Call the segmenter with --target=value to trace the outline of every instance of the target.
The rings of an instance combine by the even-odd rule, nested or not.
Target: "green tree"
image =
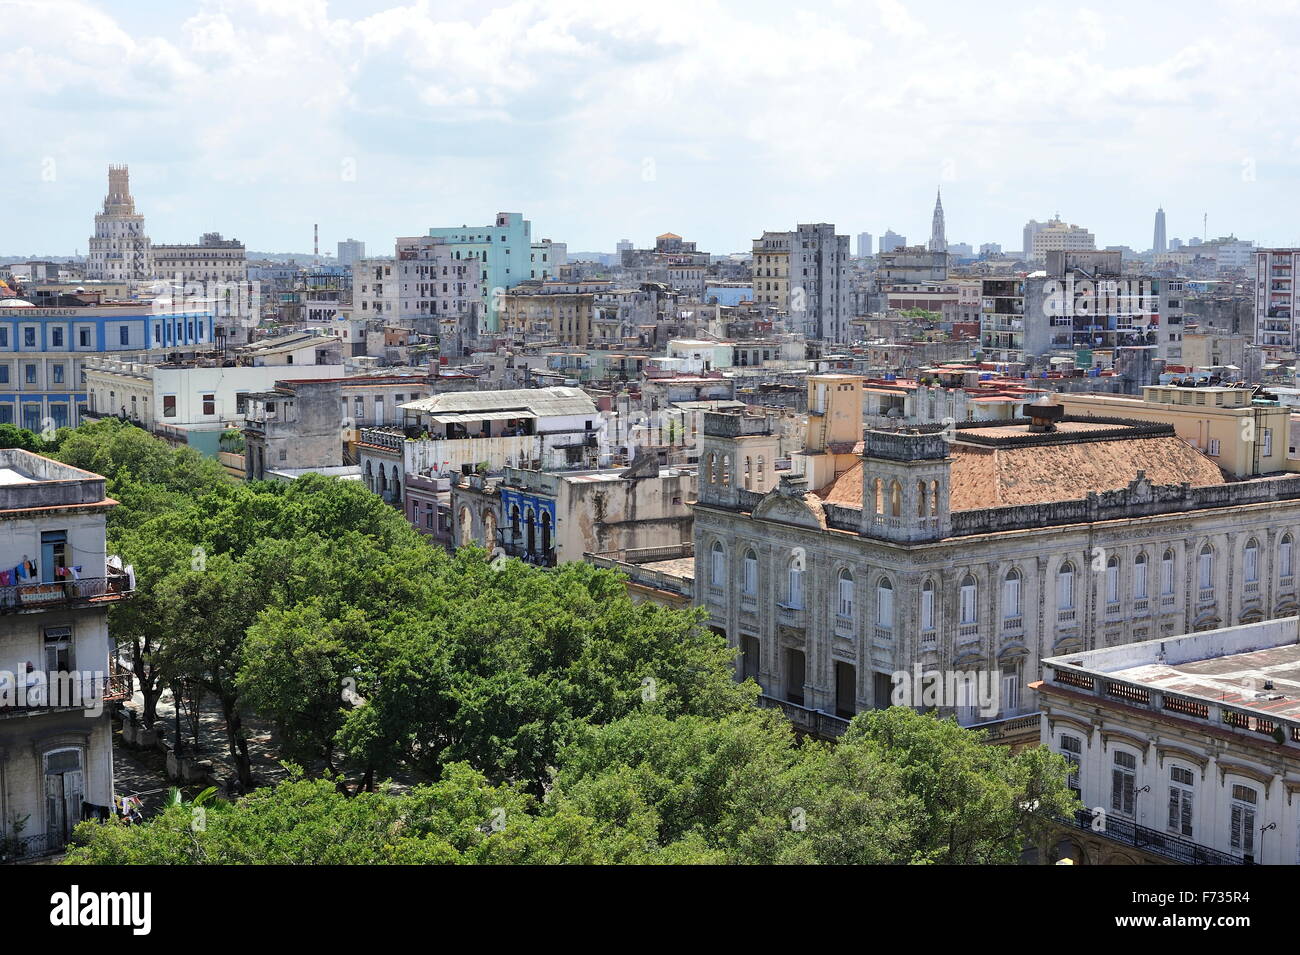
[[[903,789],[922,801],[908,852],[909,861],[951,864],[1004,864],[1016,862],[1027,845],[1039,843],[1055,817],[1071,814],[1078,804],[1067,785],[1069,768],[1063,758],[1039,747],[1013,754],[1005,747],[988,745],[980,734],[963,729],[952,719],[942,720],[900,706],[864,713],[855,718],[841,742],[889,763],[898,770]]]

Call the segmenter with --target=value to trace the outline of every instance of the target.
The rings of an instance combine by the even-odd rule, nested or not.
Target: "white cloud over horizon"
[[[197,3],[0,0],[0,86],[6,105],[0,164],[7,195],[0,209],[0,254],[65,254],[85,247],[110,161],[130,163],[134,196],[155,241],[189,241],[215,229],[264,251],[309,251],[312,223],[320,222],[323,248],[351,235],[375,252],[433,225],[488,222],[496,211],[524,212],[538,235],[568,242],[571,250],[609,250],[624,236],[642,244],[670,229],[715,252],[739,251],[763,230],[829,220],[849,234],[893,230],[924,239],[936,184],[943,187],[950,240],[1018,247],[1024,221],[1057,213],[1094,230],[1100,244],[1149,245],[1153,210],[1163,203],[1171,236],[1196,236],[1207,211],[1210,231],[1275,244],[1300,244],[1289,201],[1300,183],[1300,125],[1293,106],[1300,66],[1290,52],[1300,34],[1295,4],[1233,0],[1164,4],[1009,2],[1001,5],[825,2],[796,9],[785,3],[664,0],[654,5],[527,0],[477,7],[426,0],[201,0]]]

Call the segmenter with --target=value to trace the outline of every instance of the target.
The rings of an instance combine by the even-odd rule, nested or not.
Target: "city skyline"
[[[1295,147],[1300,134],[1284,99],[1297,67],[1268,52],[1298,30],[1292,20],[1249,3],[1203,4],[1177,23],[1107,2],[1044,19],[1035,5],[1012,5],[1001,18],[957,7],[923,20],[891,0],[858,9],[836,4],[783,21],[717,3],[657,11],[591,11],[572,3],[499,5],[468,21],[448,5],[374,2],[198,3],[180,11],[151,1],[120,10],[89,3],[10,3],[4,6],[19,52],[1,67],[19,128],[42,129],[42,136],[0,143],[0,171],[11,188],[0,232],[0,255],[69,255],[87,249],[86,211],[103,201],[102,169],[111,161],[132,166],[137,202],[159,238],[185,242],[216,229],[260,251],[309,252],[312,225],[320,222],[323,248],[353,236],[381,246],[393,237],[512,211],[533,220],[538,233],[580,251],[613,251],[616,240],[675,231],[714,253],[741,252],[764,230],[831,221],[840,232],[926,236],[936,184],[944,190],[948,240],[1016,249],[1024,223],[1056,212],[1096,233],[1098,244],[1147,248],[1154,208],[1165,206],[1170,239],[1197,236],[1207,213],[1210,237],[1234,233],[1268,247],[1300,244],[1283,210],[1296,182]],[[978,52],[1008,22],[1025,25],[995,71]],[[1079,38],[1078,50],[1050,43],[1060,25]],[[1165,45],[1153,55],[1141,40],[1158,26]],[[729,46],[699,39],[719,31],[735,35]],[[1201,132],[1212,121],[1222,130],[1211,140]],[[926,116],[926,136],[907,135]]]

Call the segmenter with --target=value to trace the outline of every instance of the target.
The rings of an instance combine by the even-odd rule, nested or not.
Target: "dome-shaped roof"
[[[0,308],[29,308],[36,307],[30,302],[20,299],[8,299],[0,300]]]

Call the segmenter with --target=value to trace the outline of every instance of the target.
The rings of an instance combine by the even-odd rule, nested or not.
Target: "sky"
[[[0,255],[84,253],[111,163],[129,163],[133,196],[154,242],[195,242],[203,231],[220,231],[259,251],[311,251],[313,224],[319,223],[323,252],[349,236],[366,241],[369,254],[392,254],[392,239],[436,226],[489,224],[498,211],[521,212],[533,222],[533,236],[567,242],[571,251],[611,251],[623,237],[642,247],[669,230],[716,254],[747,250],[753,237],[806,222],[830,222],[849,235],[893,229],[915,242],[928,238],[936,188],[942,188],[948,241],[1019,248],[1025,220],[1059,216],[1093,230],[1099,244],[1150,248],[1155,208],[1165,208],[1170,238],[1200,235],[1203,213],[1211,236],[1232,234],[1266,245],[1300,245],[1300,108],[1300,0],[1087,3],[853,0],[802,3],[706,0],[519,0],[510,3],[370,0],[0,0],[0,116]]]

